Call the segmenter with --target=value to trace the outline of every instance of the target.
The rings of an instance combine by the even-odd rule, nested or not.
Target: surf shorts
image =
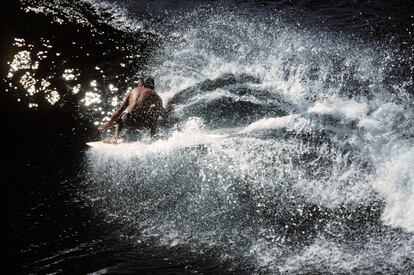
[[[136,129],[146,127],[151,127],[151,124],[152,120],[149,116],[148,119],[146,116],[136,117],[132,116],[130,113],[123,113],[120,118],[121,119],[118,119],[117,123],[123,126],[124,128],[129,129]]]

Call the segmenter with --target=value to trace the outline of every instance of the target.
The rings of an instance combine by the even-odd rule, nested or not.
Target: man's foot
[[[107,139],[102,141],[104,142],[102,143],[113,144],[117,144],[117,140],[115,139]]]
[[[111,124],[111,122],[109,121],[104,123],[98,127],[98,130],[103,131],[103,130],[108,128]]]

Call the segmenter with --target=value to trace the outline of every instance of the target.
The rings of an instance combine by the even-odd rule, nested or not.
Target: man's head
[[[141,84],[142,86],[142,78],[138,77],[134,77],[133,80],[133,87],[135,88],[140,86]]]
[[[154,89],[155,85],[154,83],[154,79],[150,76],[147,76],[142,79],[142,84],[145,88]]]

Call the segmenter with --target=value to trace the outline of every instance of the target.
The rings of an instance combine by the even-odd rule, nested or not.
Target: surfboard
[[[117,144],[108,144],[104,143],[101,141],[98,141],[94,142],[88,142],[85,144],[91,147],[101,147],[105,145],[117,146],[115,145]]]
[[[102,141],[94,141],[85,143],[90,147],[99,148],[116,148],[117,146],[126,145],[136,144],[147,145],[153,145],[153,143],[149,143],[137,141],[131,142],[125,142],[121,140],[117,143],[106,143]],[[224,132],[226,133],[221,133],[209,134],[208,137],[215,139],[219,139],[233,137],[241,137],[246,135],[245,133],[235,132]],[[157,141],[163,141],[161,139]],[[167,141],[169,140],[163,140],[165,141],[163,142]],[[199,142],[202,143],[204,142]]]
[[[117,144],[110,143],[106,143],[102,141],[96,141],[88,142],[85,144],[92,148],[101,149],[116,149],[116,151],[121,150],[127,148],[132,148],[138,146],[143,147],[140,149],[148,149],[155,150],[157,147],[162,148],[182,148],[194,146],[200,144],[207,144],[219,139],[245,136],[245,133],[235,132],[226,132],[222,133],[218,132],[219,133],[212,133],[197,137],[192,136],[188,136],[188,143],[184,141],[182,137],[172,137],[168,139],[160,139],[154,142],[144,142],[140,141],[126,142],[121,139]]]
[[[94,142],[87,142],[86,144],[91,147],[100,148],[113,148],[121,144],[126,144],[121,142],[117,143],[105,143],[101,141],[96,141]]]

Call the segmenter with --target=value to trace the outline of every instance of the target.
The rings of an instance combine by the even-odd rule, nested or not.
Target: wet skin
[[[111,143],[116,143],[122,129],[125,128],[121,119],[125,109],[129,115],[129,118],[138,122],[132,127],[128,127],[128,129],[139,129],[146,128],[150,129],[151,139],[156,140],[158,117],[161,116],[166,119],[167,112],[162,105],[162,101],[158,94],[152,89],[146,87],[140,82],[137,87],[129,91],[121,104],[114,113],[108,122],[101,125],[98,129],[101,130],[107,129],[114,121],[117,124],[114,138],[109,140],[105,140],[104,142]]]

